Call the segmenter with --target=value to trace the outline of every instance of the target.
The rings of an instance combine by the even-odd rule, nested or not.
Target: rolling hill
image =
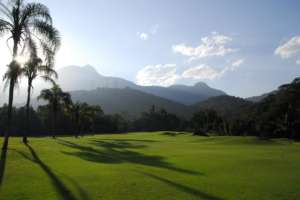
[[[177,114],[179,116],[183,116],[187,117],[190,116],[189,107],[185,105],[150,94],[145,93],[140,91],[129,88],[99,88],[94,90],[88,91],[75,91],[71,92],[72,99],[75,101],[85,102],[92,105],[100,105],[106,114],[112,114],[121,113],[131,119],[139,116],[143,112],[148,111],[152,105],[155,105],[157,109],[162,108],[166,110],[171,113]]]
[[[247,112],[247,111],[254,103],[241,98],[225,95],[223,96],[213,97],[205,101],[201,102],[198,103],[191,106],[192,110],[197,110],[195,111],[212,109],[216,111],[220,114],[230,119],[237,117],[235,116],[240,116],[241,111],[242,112]]]

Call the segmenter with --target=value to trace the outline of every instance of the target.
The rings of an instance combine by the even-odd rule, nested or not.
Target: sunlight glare
[[[27,56],[23,55],[20,55],[15,58],[15,59],[20,65],[24,65],[28,60]]]

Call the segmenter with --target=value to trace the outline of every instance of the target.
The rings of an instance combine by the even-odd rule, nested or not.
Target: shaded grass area
[[[300,199],[300,193],[300,144],[284,140],[261,141],[251,137],[199,137],[188,134],[165,132],[158,132],[154,133],[135,133],[124,135],[102,135],[78,139],[67,137],[57,139],[43,138],[31,139],[31,144],[26,146],[21,143],[19,138],[12,138],[10,148],[7,152],[1,152],[0,165],[0,199],[6,200],[15,199],[61,199],[65,200],[120,199],[199,199],[210,200],[233,199]]]

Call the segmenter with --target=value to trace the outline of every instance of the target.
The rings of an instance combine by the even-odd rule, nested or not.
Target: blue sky
[[[249,1],[237,0],[128,0],[87,0],[40,0],[50,8],[55,24],[61,33],[63,44],[57,58],[57,68],[69,65],[79,65],[92,64],[100,74],[121,77],[145,85],[193,84],[202,80],[213,87],[221,89],[232,95],[246,97],[270,91],[300,75],[300,0],[284,0],[280,1],[266,0],[253,0]]]

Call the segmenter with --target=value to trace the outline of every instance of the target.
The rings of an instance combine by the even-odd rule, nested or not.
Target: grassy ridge
[[[12,139],[6,157],[5,168],[3,171],[3,161],[0,166],[0,199],[6,200],[13,199],[82,199],[86,200],[97,199],[230,199],[300,199],[300,144],[282,140],[262,141],[249,137],[213,137],[205,138],[159,132],[160,133],[136,133],[125,135],[104,135],[92,137],[85,137],[80,139],[70,138],[62,138],[55,140],[47,138],[32,139],[29,146],[24,146],[17,137]],[[2,152],[2,162],[4,157]]]

